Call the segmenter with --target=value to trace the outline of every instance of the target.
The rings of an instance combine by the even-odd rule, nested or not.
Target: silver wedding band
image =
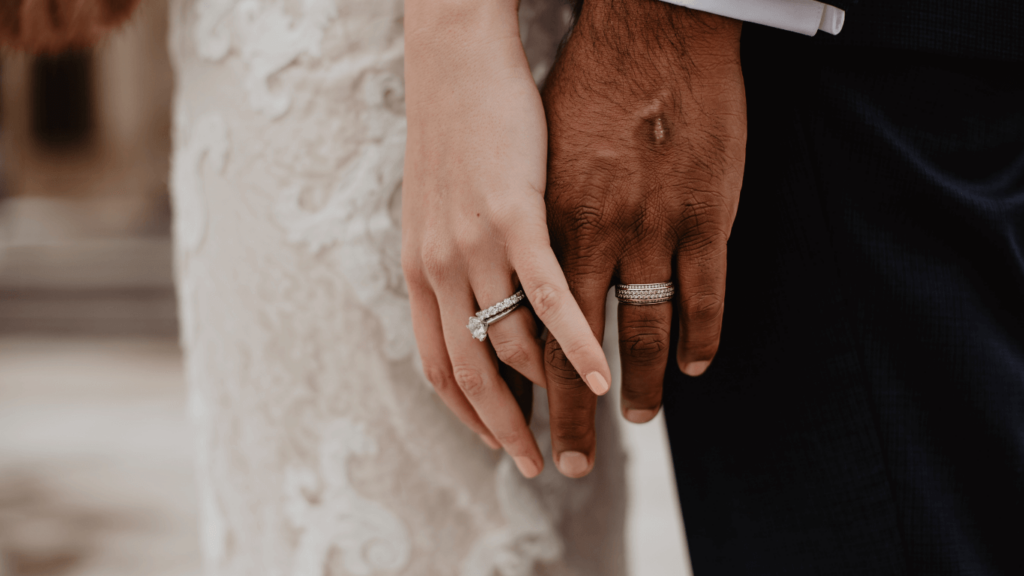
[[[486,309],[476,312],[475,316],[469,318],[467,328],[475,339],[481,342],[486,341],[488,326],[506,317],[519,307],[526,298],[523,290],[519,290],[510,296]]]
[[[675,293],[675,289],[673,284],[668,282],[662,283],[634,284],[618,284],[615,288],[615,294],[617,299],[624,304],[640,306],[660,304],[671,301]]]

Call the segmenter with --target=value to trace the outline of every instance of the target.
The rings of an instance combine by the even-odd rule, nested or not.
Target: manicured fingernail
[[[624,412],[624,418],[633,423],[646,423],[655,417],[658,411],[659,410],[643,409],[626,409]]]
[[[493,450],[497,450],[501,448],[501,445],[492,437],[481,434],[479,434],[480,439],[490,448]]]
[[[682,367],[682,371],[686,374],[692,377],[699,376],[704,373],[710,364],[710,361],[697,361],[684,364]]]
[[[606,379],[600,373],[595,371],[587,375],[586,382],[595,394],[602,395],[608,391],[610,387]]]
[[[584,476],[589,470],[590,465],[585,455],[576,451],[567,451],[560,454],[557,464],[559,469],[563,475],[573,478],[578,478]]]
[[[541,469],[535,464],[533,460],[527,457],[521,456],[519,457],[514,457],[513,459],[520,472],[527,478],[532,478],[538,475]]]

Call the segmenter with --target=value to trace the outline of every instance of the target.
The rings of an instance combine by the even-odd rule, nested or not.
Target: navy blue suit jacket
[[[664,399],[682,508],[696,575],[1024,575],[1024,63],[1024,2],[889,2],[864,0],[836,3],[850,11],[841,36],[807,38],[754,25],[744,26],[742,43],[749,118],[747,164],[738,214],[729,244],[726,304],[720,352],[704,377],[688,378],[670,364]]]

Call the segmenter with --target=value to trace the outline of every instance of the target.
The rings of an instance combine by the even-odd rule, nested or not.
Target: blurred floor
[[[683,542],[683,533],[667,441],[663,414],[659,413],[655,420],[642,425],[624,424],[623,437],[629,453],[627,473],[629,484],[629,504],[627,510],[627,562],[630,576],[691,576],[688,555]]]
[[[0,576],[68,575],[73,576],[192,576],[200,573],[191,439],[186,421],[180,357],[175,340],[163,338],[87,337],[79,338],[0,336]]]
[[[146,337],[52,337],[0,335],[0,558],[0,576],[190,576],[200,573],[191,443],[186,417],[180,353],[174,339]],[[688,575],[663,425],[660,419],[642,426],[623,425],[623,435],[630,452],[628,475],[630,482],[627,544],[631,576]]]

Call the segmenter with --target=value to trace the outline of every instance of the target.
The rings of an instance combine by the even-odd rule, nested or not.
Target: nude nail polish
[[[602,395],[608,391],[610,387],[607,381],[601,373],[596,371],[589,373],[586,377],[586,382],[595,394]]]
[[[524,477],[528,478],[532,478],[538,475],[540,471],[539,467],[535,464],[533,460],[527,457],[521,456],[519,457],[514,457],[513,459],[517,467]]]

